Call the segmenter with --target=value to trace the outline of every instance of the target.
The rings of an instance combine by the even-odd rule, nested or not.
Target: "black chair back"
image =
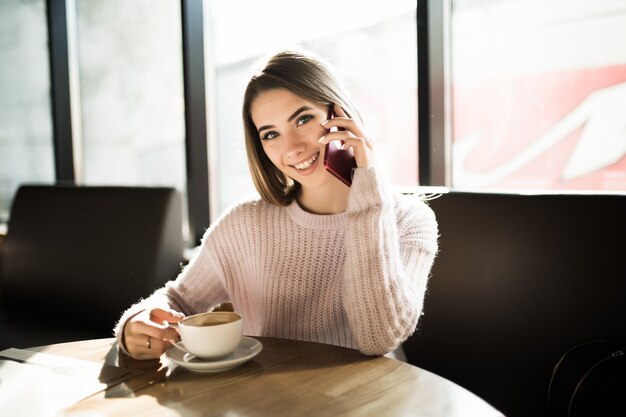
[[[440,225],[440,252],[435,262],[419,329],[404,345],[408,361],[448,378],[482,397],[510,417],[544,416],[549,382],[553,369],[563,352],[576,344],[591,340],[625,338],[626,327],[626,195],[534,195],[482,194],[452,192],[430,202]]]
[[[176,276],[183,260],[182,207],[180,194],[174,188],[160,187],[117,187],[25,185],[20,187],[13,201],[3,253],[2,272],[0,279],[0,294],[2,298],[2,322],[14,331],[2,339],[2,344],[14,346],[20,343],[15,338],[16,321],[22,323],[25,331],[29,329],[28,322],[35,324],[48,323],[62,335],[64,329],[80,328],[108,337],[117,319],[126,308]]]

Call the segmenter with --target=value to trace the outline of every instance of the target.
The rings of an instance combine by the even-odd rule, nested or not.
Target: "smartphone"
[[[352,149],[342,150],[341,147],[344,142],[337,140],[328,143],[325,148],[324,163],[325,169],[349,187],[351,187],[353,172],[356,167],[356,162],[353,151]],[[329,120],[335,117],[333,105],[329,106],[327,119]],[[342,128],[338,128],[338,130],[346,130]]]

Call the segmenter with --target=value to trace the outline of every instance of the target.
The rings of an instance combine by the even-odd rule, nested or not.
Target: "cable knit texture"
[[[437,250],[438,231],[434,212],[417,196],[392,196],[374,168],[359,168],[355,170],[347,212],[331,215],[315,215],[302,210],[296,202],[286,207],[278,207],[261,200],[248,201],[236,205],[211,226],[204,236],[199,252],[177,278],[148,298],[139,302],[124,313],[114,331],[122,348],[122,329],[127,320],[141,310],[158,306],[169,306],[188,315],[209,310],[221,302],[230,301],[243,317],[245,334],[320,342],[354,348],[367,355],[384,355],[396,349],[415,329],[421,315],[429,275]]]

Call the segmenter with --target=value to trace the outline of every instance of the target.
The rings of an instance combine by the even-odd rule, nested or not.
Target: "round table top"
[[[318,343],[262,337],[253,337],[264,345],[262,351],[249,361],[229,370],[213,373],[200,373],[191,371],[173,363],[164,355],[157,361],[136,361],[119,352],[114,339],[98,339],[45,346],[31,349],[40,352],[99,362],[103,365],[101,375],[113,365],[133,372],[133,377],[79,402],[65,411],[66,416],[322,416],[447,416],[503,416],[497,410],[472,393],[446,379],[412,365],[385,357],[368,357],[352,349]]]

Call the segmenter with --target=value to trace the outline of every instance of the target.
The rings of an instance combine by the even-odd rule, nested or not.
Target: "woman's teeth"
[[[299,170],[304,170],[308,168],[316,161],[319,156],[320,152],[318,152],[309,159],[301,163],[292,166]]]

